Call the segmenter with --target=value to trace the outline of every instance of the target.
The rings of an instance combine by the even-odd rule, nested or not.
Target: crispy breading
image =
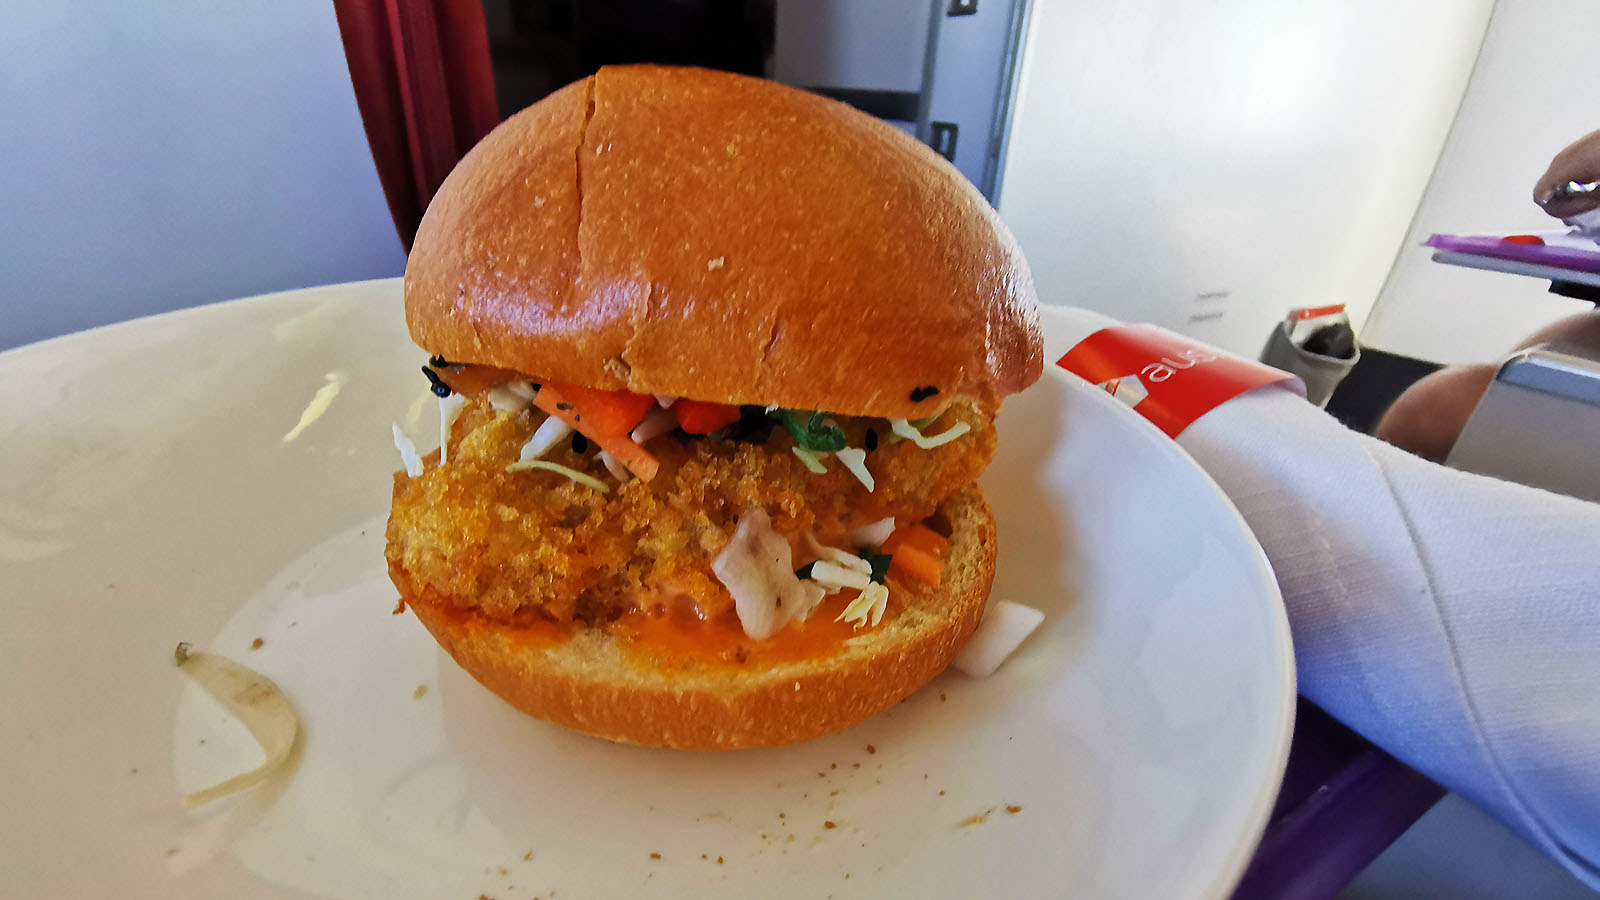
[[[670,606],[708,618],[725,613],[733,601],[710,571],[711,560],[722,550],[744,510],[760,505],[772,516],[775,528],[796,543],[808,529],[827,545],[843,546],[847,531],[889,515],[919,521],[979,476],[992,456],[996,440],[992,423],[967,405],[953,405],[933,431],[964,420],[973,427],[967,435],[938,448],[923,451],[909,441],[889,442],[886,422],[867,419],[841,420],[851,446],[864,446],[869,426],[877,432],[878,447],[866,456],[877,487],[870,493],[834,459],[825,474],[811,474],[792,451],[793,440],[780,426],[763,445],[668,435],[651,440],[646,448],[660,460],[660,472],[649,484],[633,479],[619,486],[594,457],[594,449],[576,454],[568,440],[543,458],[589,473],[612,487],[606,495],[549,471],[504,471],[544,418],[541,412],[497,413],[481,397],[470,402],[454,427],[448,465],[440,467],[436,451],[419,478],[396,473],[386,555],[409,572],[417,584],[492,618],[508,621],[531,615],[567,620],[603,621],[634,609]]]

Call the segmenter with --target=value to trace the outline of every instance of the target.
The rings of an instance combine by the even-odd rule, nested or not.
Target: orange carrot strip
[[[580,432],[584,431],[579,421],[574,407],[557,388],[549,384],[544,384],[535,396],[535,405],[548,414],[559,419]]]
[[[903,544],[891,554],[890,569],[919,580],[932,587],[939,587],[943,565],[938,559],[926,552],[908,544]]]
[[[660,464],[650,453],[628,438],[626,434],[605,436],[588,433],[589,422],[560,389],[545,383],[535,397],[535,403],[540,409],[557,418],[592,440],[604,450],[616,458],[636,476],[647,482],[655,478]]]
[[[649,395],[635,394],[625,391],[610,391],[557,383],[545,382],[544,388],[555,388],[561,400],[570,405],[575,413],[574,427],[590,438],[599,439],[625,435],[639,423],[654,403],[654,399]]]
[[[602,449],[611,454],[631,472],[642,481],[649,482],[656,476],[659,468],[659,461],[651,454],[624,434],[620,436],[598,438],[594,439]]]
[[[900,523],[883,546],[885,552],[894,553],[900,546],[908,546],[919,550],[936,559],[942,557],[948,548],[948,540],[925,526],[915,523]]]

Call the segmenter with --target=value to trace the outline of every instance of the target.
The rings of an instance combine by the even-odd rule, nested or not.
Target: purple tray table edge
[[[1424,244],[1439,250],[1463,253],[1561,268],[1600,275],[1600,243],[1591,251],[1531,244],[1510,243],[1499,237],[1491,236],[1463,236],[1434,234]]]
[[[1298,703],[1295,731],[1280,792],[1256,853],[1233,893],[1235,900],[1322,900],[1333,897],[1436,803],[1446,791],[1376,747],[1303,698]]]

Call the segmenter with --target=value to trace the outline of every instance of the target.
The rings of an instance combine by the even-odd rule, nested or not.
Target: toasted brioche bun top
[[[980,193],[940,156],[899,130],[842,103],[759,79],[694,68],[607,67],[507,119],[468,153],[445,182],[424,215],[405,274],[405,305],[411,335],[422,348],[453,362],[489,364],[563,382],[728,403],[770,404],[859,415],[916,418],[965,396],[987,409],[1036,380],[1042,368],[1042,343],[1032,278],[1015,241]]]

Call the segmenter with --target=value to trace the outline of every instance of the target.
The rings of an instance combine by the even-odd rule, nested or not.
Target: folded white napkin
[[[1233,500],[1266,551],[1280,583],[1293,632],[1301,693],[1396,757],[1488,810],[1595,889],[1600,891],[1600,505],[1438,466],[1346,428],[1289,390],[1271,385],[1243,394],[1198,419],[1177,439]],[[1078,340],[1112,321],[1091,313],[1053,308],[1046,312],[1047,350],[1052,361]]]

